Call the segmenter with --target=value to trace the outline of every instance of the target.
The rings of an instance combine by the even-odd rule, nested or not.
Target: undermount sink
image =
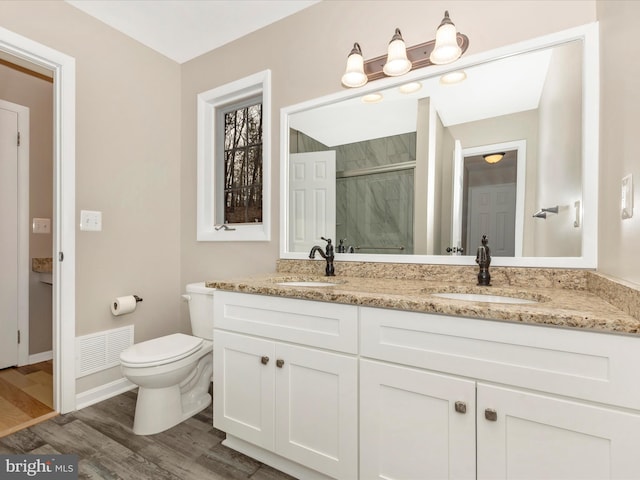
[[[492,303],[511,304],[532,304],[539,303],[535,300],[505,296],[488,294],[460,293],[434,293],[431,295],[438,297],[457,300]]]
[[[338,285],[337,283],[317,281],[285,281],[283,282],[278,282],[277,285],[285,286],[312,287],[325,287]]]

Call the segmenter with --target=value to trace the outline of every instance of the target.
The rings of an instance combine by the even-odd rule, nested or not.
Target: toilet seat
[[[177,361],[190,355],[202,347],[203,339],[198,337],[177,333],[135,344],[123,351],[120,357],[122,365],[130,367],[148,367],[157,366]]]

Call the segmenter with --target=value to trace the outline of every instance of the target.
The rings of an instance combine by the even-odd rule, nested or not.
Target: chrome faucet
[[[333,263],[334,259],[334,248],[332,244],[332,240],[327,238],[321,237],[321,239],[327,242],[326,250],[324,253],[320,246],[313,246],[310,252],[309,257],[311,259],[315,258],[316,251],[322,256],[326,261],[325,276],[335,276],[335,271]]]
[[[491,278],[489,268],[491,262],[491,258],[490,249],[488,245],[488,239],[487,235],[483,235],[481,241],[482,245],[478,247],[477,251],[476,262],[479,266],[478,281],[478,285],[485,286],[491,286]]]

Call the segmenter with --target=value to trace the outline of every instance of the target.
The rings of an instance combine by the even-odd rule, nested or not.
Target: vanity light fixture
[[[495,153],[483,155],[484,160],[488,163],[490,164],[494,164],[499,162],[500,161],[501,161],[505,154],[505,152],[499,152]]]
[[[412,70],[436,64],[443,64],[450,63],[456,60],[468,49],[469,41],[467,36],[456,31],[455,26],[449,17],[449,12],[445,11],[444,17],[436,32],[436,39],[407,48],[398,27],[397,27],[388,47],[387,55],[380,56],[366,61],[363,60],[361,46],[356,41],[348,57],[346,70],[342,78],[342,84],[347,87],[352,88],[360,87],[371,81],[390,76],[400,76]]]

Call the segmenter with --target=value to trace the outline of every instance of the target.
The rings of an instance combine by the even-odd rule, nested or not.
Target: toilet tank
[[[205,339],[212,340],[214,323],[213,312],[213,301],[214,289],[205,287],[205,282],[186,284],[186,289],[189,308],[190,319],[192,330],[192,335]]]

